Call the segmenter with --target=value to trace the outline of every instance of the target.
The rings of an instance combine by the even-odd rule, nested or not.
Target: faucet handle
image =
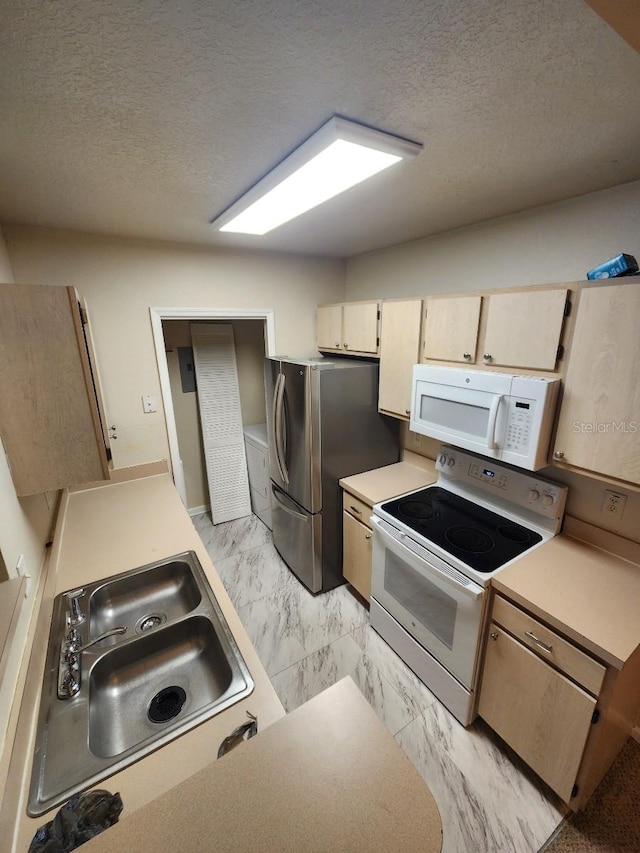
[[[59,683],[58,692],[59,698],[70,698],[76,695],[80,689],[79,672],[77,675],[73,667],[69,666],[64,672]]]
[[[80,606],[79,599],[85,595],[85,588],[78,588],[64,593],[69,602],[70,609],[68,613],[68,621],[70,626],[73,626],[81,624],[85,621],[85,615],[82,611]]]
[[[80,634],[78,630],[67,621],[67,626],[68,630],[65,636],[65,642],[68,648],[77,647],[81,646],[82,639]],[[66,616],[69,616],[68,612]]]

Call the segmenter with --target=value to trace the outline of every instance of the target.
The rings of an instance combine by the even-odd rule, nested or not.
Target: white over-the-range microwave
[[[517,375],[484,370],[476,371],[420,364],[414,366],[410,426],[411,430],[453,445],[530,470],[537,470],[547,464],[551,436],[561,380],[535,376]]]

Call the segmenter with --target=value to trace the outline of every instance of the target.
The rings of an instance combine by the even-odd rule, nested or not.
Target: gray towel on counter
[[[67,853],[75,849],[117,822],[123,806],[119,793],[113,794],[105,790],[94,790],[71,798],[58,812],[52,820],[38,829],[30,845],[28,853]]]

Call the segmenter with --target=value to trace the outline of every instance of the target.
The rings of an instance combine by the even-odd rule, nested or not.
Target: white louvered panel
[[[191,330],[204,451],[210,498],[212,520],[214,524],[249,515],[251,510],[240,402],[232,325],[226,324],[191,324]]]

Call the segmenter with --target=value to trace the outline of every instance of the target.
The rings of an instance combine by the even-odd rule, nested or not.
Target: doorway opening
[[[188,390],[184,391],[180,371],[180,357],[186,363],[188,353],[178,351],[190,347],[190,322],[221,322],[233,325],[235,338],[243,424],[257,423],[257,419],[264,418],[263,357],[276,354],[273,310],[226,310],[175,308],[151,308],[150,312],[170,454],[170,463],[176,488],[187,510],[193,515],[204,512],[209,503],[200,430],[200,420],[196,394]]]

